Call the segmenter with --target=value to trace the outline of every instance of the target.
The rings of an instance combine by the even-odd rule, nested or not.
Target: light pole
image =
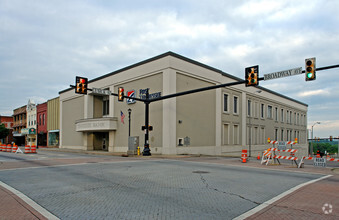
[[[311,143],[311,149],[310,150],[313,156],[313,128],[316,124],[320,124],[320,122],[317,122],[312,125],[311,136],[311,140],[312,138]]]
[[[131,125],[131,113],[132,111],[129,107],[128,111],[129,119],[129,130],[128,135],[130,138],[131,134],[131,127],[130,129]]]

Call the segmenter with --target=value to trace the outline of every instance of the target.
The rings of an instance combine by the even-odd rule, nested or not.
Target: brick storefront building
[[[13,134],[14,142],[18,145],[25,145],[25,135],[21,134],[21,130],[25,128],[26,128],[26,111],[27,105],[23,106],[13,110],[13,117],[14,121],[13,126]]]
[[[47,146],[47,102],[37,105],[37,128],[38,142],[38,146]]]
[[[13,142],[13,133],[12,135],[13,129],[13,117],[11,116],[1,116],[0,114],[0,124],[4,124],[6,126],[4,127],[10,130],[9,133],[9,135],[5,138],[4,139],[0,139],[0,142],[4,144],[9,144]]]

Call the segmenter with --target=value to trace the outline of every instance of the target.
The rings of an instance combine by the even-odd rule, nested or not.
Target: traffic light
[[[88,79],[83,77],[76,76],[76,82],[75,93],[80,94],[86,94],[87,96],[87,91]]]
[[[305,59],[305,80],[307,81],[311,81],[316,79],[316,58],[307,58],[309,59]]]
[[[123,87],[119,87],[118,90],[118,101],[123,102],[124,98],[124,88]]]
[[[255,66],[245,68],[245,73],[246,87],[249,86],[255,86],[259,85],[259,80],[258,82],[259,74],[259,66],[257,65]]]

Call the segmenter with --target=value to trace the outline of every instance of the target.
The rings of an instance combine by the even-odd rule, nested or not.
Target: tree
[[[0,124],[0,139],[6,138],[9,134],[9,129],[6,128],[4,124]]]

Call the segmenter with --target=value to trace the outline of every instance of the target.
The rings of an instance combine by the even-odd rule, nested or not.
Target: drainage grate
[[[205,171],[201,171],[197,170],[199,171],[193,171],[192,173],[204,174],[209,173],[211,172]]]

